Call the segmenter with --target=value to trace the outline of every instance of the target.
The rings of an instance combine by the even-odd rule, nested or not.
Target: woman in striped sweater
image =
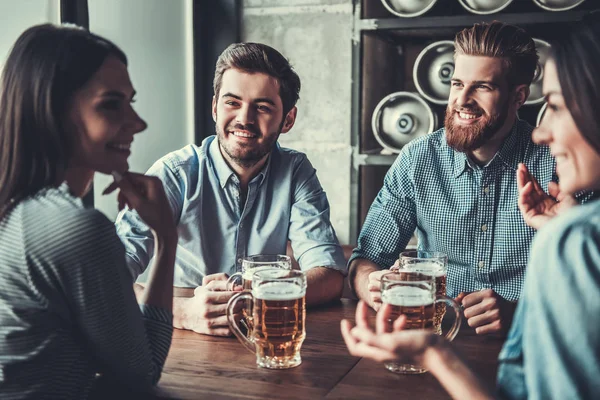
[[[96,373],[136,390],[147,390],[158,382],[170,345],[172,330],[172,286],[177,234],[161,182],[155,178],[127,172],[129,151],[133,136],[147,127],[132,107],[135,92],[129,79],[126,55],[113,43],[77,27],[39,25],[26,30],[17,40],[5,64],[1,79],[0,108],[0,399],[38,398],[87,398]],[[100,211],[84,207],[81,199],[90,189],[95,171],[108,174],[114,171],[116,180],[111,189],[120,188],[119,204],[135,209],[153,230],[157,251],[149,283],[139,306],[136,302],[123,248],[112,223]]]

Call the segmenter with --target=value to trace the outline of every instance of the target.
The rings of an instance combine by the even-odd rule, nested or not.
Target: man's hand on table
[[[480,335],[491,334],[496,334],[506,335],[510,327],[517,303],[505,300],[491,289],[485,289],[477,292],[467,293],[462,292],[457,296],[456,301],[464,307],[464,316],[469,326],[475,329],[476,333]]]
[[[241,291],[241,287],[234,288],[234,291],[227,290],[227,283],[228,275],[223,273],[208,275],[203,278],[202,286],[197,287],[194,291],[194,296],[186,300],[185,309],[185,316],[182,320],[182,326],[175,326],[176,328],[192,330],[198,333],[217,336],[229,336],[232,334],[227,321],[226,312],[227,303],[233,295]]]

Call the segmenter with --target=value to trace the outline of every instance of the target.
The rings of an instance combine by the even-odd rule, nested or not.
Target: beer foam
[[[300,286],[286,282],[267,282],[254,289],[253,287],[253,294],[255,298],[265,300],[274,300],[278,301],[293,300],[303,297],[306,290]]]
[[[382,292],[382,302],[391,304],[395,306],[404,306],[406,307],[417,306],[432,305],[434,298],[434,294],[429,290],[420,287],[412,286],[395,286]]]
[[[252,268],[246,269],[242,274],[242,278],[245,280],[252,281],[253,277],[253,274],[259,271],[276,268],[278,267],[271,265],[260,265],[262,266],[257,266]]]
[[[412,271],[417,272],[436,277],[444,276],[446,273],[444,268],[441,264],[433,262],[422,262],[424,263],[407,264],[405,269]]]

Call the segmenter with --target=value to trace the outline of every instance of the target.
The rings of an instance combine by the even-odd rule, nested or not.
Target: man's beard
[[[508,114],[508,99],[505,104],[501,107],[500,112],[492,115],[487,115],[482,110],[477,107],[465,107],[459,108],[459,110],[483,115],[477,123],[466,126],[455,125],[454,119],[457,110],[449,106],[446,111],[445,119],[446,139],[448,145],[457,151],[465,153],[474,151],[480,148],[490,140],[500,129],[506,121]]]
[[[224,131],[217,126],[216,129],[218,139],[221,148],[233,162],[244,168],[249,168],[255,165],[273,150],[280,133],[268,135],[268,138],[262,144],[252,144],[234,143],[226,140]],[[259,137],[262,135],[252,126],[246,126],[237,124],[232,127],[228,127],[226,131],[242,130],[247,131]],[[233,135],[231,132],[229,135]]]

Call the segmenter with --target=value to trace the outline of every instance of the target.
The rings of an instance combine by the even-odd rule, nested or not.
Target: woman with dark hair
[[[131,106],[135,92],[129,79],[126,55],[111,42],[79,28],[39,25],[26,30],[17,40],[6,61],[1,79],[0,108],[0,397],[4,399],[41,398],[86,398],[97,373],[137,390],[146,390],[158,381],[169,349],[172,331],[172,284],[177,235],[162,185],[158,179],[128,172],[128,158],[134,135],[145,129],[146,125]],[[83,207],[81,200],[91,186],[95,172],[114,173],[115,182],[110,189],[120,188],[119,203],[134,208],[153,230],[157,249],[151,280],[139,307],[134,296],[131,276],[126,267],[124,249],[111,222],[97,210]]]
[[[498,397],[516,399],[596,399],[600,392],[600,326],[595,319],[600,313],[600,200],[574,207],[547,222],[535,238],[523,291],[508,338],[499,356]],[[560,192],[566,197],[583,190],[600,190],[600,12],[588,16],[553,45],[553,56],[546,64],[543,85],[548,107],[541,125],[534,133],[534,141],[548,146],[556,158]],[[386,332],[385,322],[390,316],[389,304],[382,308],[377,317],[377,328],[375,332],[368,327],[365,304],[359,304],[356,315],[356,327],[352,328],[348,321],[342,321],[342,334],[351,353],[381,361],[400,359],[410,360],[427,368],[454,398],[493,398],[492,392],[487,390],[443,338],[428,331],[401,331],[405,320],[402,316],[394,322],[393,332]],[[552,208],[539,202],[549,200],[529,176],[521,176],[521,212],[529,211],[540,216]],[[527,172],[521,166],[519,174]]]

